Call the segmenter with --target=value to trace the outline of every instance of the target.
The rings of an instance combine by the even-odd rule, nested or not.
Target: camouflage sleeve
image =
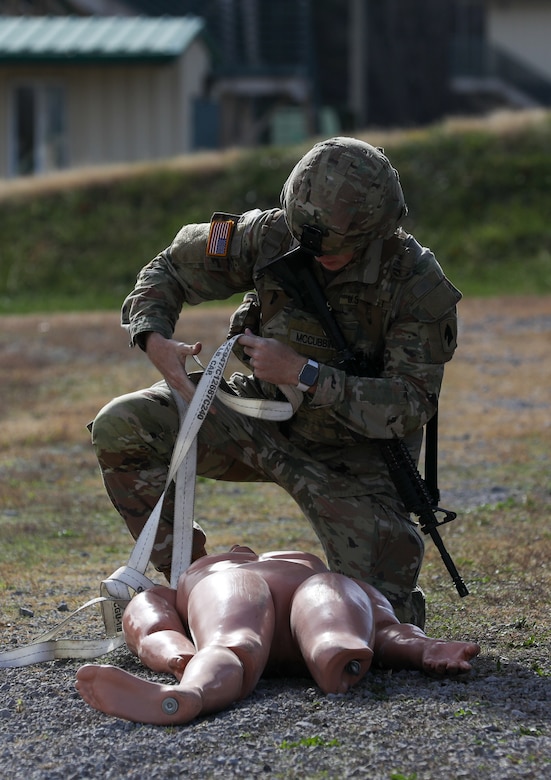
[[[318,385],[311,405],[330,407],[332,414],[350,429],[368,438],[383,438],[404,437],[425,425],[435,412],[442,381],[445,363],[452,358],[457,344],[457,320],[456,305],[462,296],[446,278],[432,254],[424,250],[429,255],[422,258],[423,273],[415,276],[402,295],[398,315],[393,319],[385,338],[383,370],[378,378],[353,377],[329,366],[321,366]]]
[[[256,210],[242,215],[214,215],[213,222],[187,225],[181,229],[168,249],[164,250],[140,271],[134,288],[124,301],[121,314],[121,323],[129,332],[132,345],[141,332],[158,332],[167,338],[171,337],[184,304],[194,305],[211,300],[224,300],[235,293],[249,290],[252,285],[252,270],[255,260],[255,251],[266,215],[270,213]],[[218,254],[208,255],[212,225],[217,221],[220,226],[232,222],[226,249],[218,250]]]

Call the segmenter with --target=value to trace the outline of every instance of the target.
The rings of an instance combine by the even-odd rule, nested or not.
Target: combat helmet
[[[379,238],[388,238],[394,233],[407,210],[397,171],[393,167],[381,148],[376,148],[363,141],[348,137],[335,137],[316,144],[294,167],[283,187],[280,200],[290,232],[300,241],[305,225],[320,227],[323,234],[322,248],[323,254],[337,254],[360,248]]]

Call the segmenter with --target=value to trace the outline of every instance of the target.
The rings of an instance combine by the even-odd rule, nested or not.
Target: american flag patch
[[[207,243],[206,254],[213,257],[225,257],[229,254],[230,242],[235,224],[235,220],[212,220],[209,235]]]

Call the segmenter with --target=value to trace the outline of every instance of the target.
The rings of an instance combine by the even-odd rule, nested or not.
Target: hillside
[[[265,148],[186,157],[159,164],[72,172],[42,179],[0,183],[1,216],[0,313],[116,309],[131,286],[140,267],[170,242],[182,223],[208,220],[215,210],[238,213],[254,207],[265,208],[277,205],[282,183],[306,147]],[[384,148],[400,173],[410,212],[404,224],[422,243],[431,247],[454,282],[468,295],[527,294],[551,291],[551,232],[548,225],[551,202],[551,114],[533,113],[498,115],[486,121],[447,122],[427,129],[361,135]]]

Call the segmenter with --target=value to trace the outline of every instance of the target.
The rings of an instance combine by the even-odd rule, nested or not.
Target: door
[[[10,170],[13,176],[23,176],[49,172],[65,168],[68,164],[67,146],[66,95],[63,87],[55,84],[25,83],[14,86],[12,97],[12,133],[11,146],[12,150]]]

